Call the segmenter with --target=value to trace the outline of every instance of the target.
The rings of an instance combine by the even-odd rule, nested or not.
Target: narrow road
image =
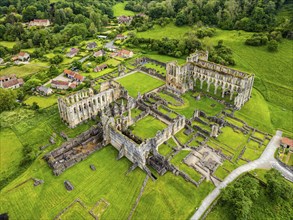
[[[203,201],[200,206],[191,218],[193,220],[198,220],[206,211],[217,197],[220,195],[221,189],[225,188],[228,184],[234,181],[237,177],[246,172],[259,168],[270,168],[272,167],[280,171],[283,176],[287,179],[293,182],[293,173],[289,171],[283,167],[278,163],[274,157],[274,154],[278,147],[282,136],[282,131],[277,131],[275,136],[271,140],[262,154],[260,158],[256,160],[239,167],[233,171],[206,197]]]

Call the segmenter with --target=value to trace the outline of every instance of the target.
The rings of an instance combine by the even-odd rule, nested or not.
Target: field
[[[148,92],[153,90],[165,84],[164,83],[164,82],[148,75],[138,72],[131,74],[117,80],[117,82],[118,82],[128,90],[130,96],[135,97],[137,97],[139,91],[141,95]]]
[[[55,95],[47,97],[45,96],[30,96],[26,101],[25,99],[25,103],[28,105],[32,105],[34,101],[35,102],[39,105],[40,108],[45,108],[50,106],[56,104],[57,100],[57,98]]]
[[[33,64],[29,64],[25,65],[19,66],[14,66],[10,67],[0,70],[0,76],[7,75],[16,74],[17,77],[22,77],[36,73],[40,71],[41,70],[46,70],[46,68],[45,66],[41,66]]]
[[[160,40],[165,37],[179,39],[183,38],[185,34],[186,33],[192,30],[192,27],[187,26],[179,27],[176,26],[172,23],[170,23],[163,27],[156,25],[151,29],[144,32],[136,32],[136,36],[139,38],[145,38],[160,39]]]
[[[115,4],[112,9],[113,9],[114,15],[115,17],[120,16],[124,16],[122,15],[129,16],[133,16],[135,15],[134,12],[127,10],[124,9],[124,8],[127,3],[128,2],[124,2],[116,4]]]
[[[15,169],[17,169],[19,162],[22,158],[22,145],[18,138],[13,131],[13,130],[12,130],[8,128],[4,129],[0,129],[0,157],[1,158],[0,163],[1,167],[0,176],[2,178],[7,177],[11,174],[12,174]]]
[[[2,41],[0,41],[0,45],[8,48],[13,48],[13,47],[16,43],[16,42]]]
[[[133,128],[133,134],[134,134],[144,139],[155,137],[157,131],[162,130],[167,127],[167,125],[152,116],[149,115],[140,120],[130,127]]]

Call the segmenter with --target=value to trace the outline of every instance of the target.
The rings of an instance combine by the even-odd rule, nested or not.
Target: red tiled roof
[[[76,73],[70,70],[66,69],[64,70],[64,74],[70,75],[74,76],[75,74]]]
[[[281,141],[283,145],[284,144],[285,144],[291,147],[293,146],[293,140],[286,137],[283,137]]]
[[[16,78],[16,75],[14,74],[6,76],[4,76],[0,77],[0,80],[6,80],[11,78],[12,79]]]
[[[2,83],[4,89],[5,88],[9,88],[18,84],[19,84],[19,83],[18,79],[11,79],[13,80],[6,81]]]
[[[18,81],[19,84],[22,85],[24,84],[24,80],[21,78],[19,78]]]
[[[24,56],[28,53],[25,52],[19,52],[18,56]]]
[[[51,84],[60,85],[67,85],[67,87],[69,83],[64,81],[56,80],[52,80]]]
[[[74,78],[79,80],[82,81],[84,80],[84,76],[83,76],[79,74],[75,74],[74,77]]]

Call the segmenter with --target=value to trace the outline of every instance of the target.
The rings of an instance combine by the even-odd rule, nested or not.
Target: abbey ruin
[[[208,52],[202,52],[202,51],[190,55],[187,59],[186,65],[181,66],[176,63],[178,62],[171,62],[167,64],[166,87],[171,91],[175,93],[180,94],[184,93],[189,90],[193,90],[199,83],[200,89],[203,89],[204,82],[207,86],[207,92],[211,91],[210,90],[212,84],[214,87],[214,94],[217,94],[218,90],[221,90],[221,97],[224,98],[224,95],[230,95],[230,100],[234,99],[234,104],[237,109],[240,109],[250,98],[253,85],[254,81],[254,75],[250,75],[218,64],[213,63],[208,61]]]
[[[180,96],[187,91],[194,91],[197,85],[202,89],[206,86],[208,92],[213,86],[215,95],[221,89],[221,103],[227,95],[230,100],[234,100],[233,110],[240,109],[250,98],[253,84],[254,76],[207,61],[208,57],[208,52],[198,52],[189,56],[185,65],[179,66],[175,61],[166,64],[147,58],[137,58],[134,63],[136,69],[129,74],[138,71],[165,81],[165,85],[142,95],[139,92],[136,98],[130,96],[127,90],[119,83],[111,79],[100,84],[100,92],[95,92],[92,88],[79,91],[57,100],[61,119],[72,128],[89,119],[95,119],[97,123],[89,130],[75,138],[67,140],[61,147],[47,154],[44,158],[52,168],[55,175],[59,175],[67,169],[101,148],[111,145],[119,151],[117,159],[125,157],[134,164],[129,168],[129,172],[138,167],[145,171],[150,177],[154,178],[149,168],[150,165],[158,174],[162,175],[169,171],[184,178],[197,186],[204,178],[209,179],[215,183],[220,182],[213,174],[220,164],[225,160],[231,160],[231,158],[224,155],[220,150],[216,150],[206,144],[210,138],[217,138],[223,127],[228,126],[245,134],[251,133],[252,127],[240,128],[223,119],[224,111],[219,115],[211,117],[194,107],[192,118],[187,118],[168,108],[170,102],[157,94],[162,93],[174,98],[179,105],[184,105],[184,101]],[[150,117],[163,123],[166,127],[161,130],[157,130],[155,135],[150,138],[142,138],[133,132],[136,123],[146,117]],[[187,174],[171,163],[170,159],[182,149],[188,149],[192,152],[184,160],[185,164],[200,173],[202,177],[199,181],[195,181]],[[165,156],[160,154],[158,148],[163,144],[168,145],[167,141],[172,139],[177,146],[172,148],[172,154]],[[142,65],[151,62],[167,70],[165,78],[154,69],[147,68]],[[192,137],[184,145],[176,138],[176,134],[184,130],[184,135]],[[133,116],[132,111],[138,109],[140,114]],[[199,100],[200,95],[192,98]],[[226,117],[233,117],[232,114]],[[127,76],[126,72],[123,76],[119,77]]]

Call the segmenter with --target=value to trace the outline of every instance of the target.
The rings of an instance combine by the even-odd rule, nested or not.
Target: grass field
[[[0,41],[0,45],[11,49],[12,47],[13,49],[13,47],[16,43],[16,42],[2,41]]]
[[[134,12],[127,10],[124,9],[124,8],[127,3],[128,2],[124,2],[116,4],[112,7],[114,14],[115,17],[120,16],[124,16],[122,15],[129,16],[134,16],[135,14]]]
[[[55,95],[49,96],[48,97],[44,96],[30,96],[26,101],[25,99],[25,103],[28,105],[32,105],[34,101],[35,102],[39,105],[40,108],[44,108],[48,107],[57,103],[57,97]]]
[[[156,137],[155,136],[157,132],[157,131],[165,129],[167,126],[167,125],[152,116],[148,115],[131,126],[133,134],[134,134],[144,139]]]
[[[192,30],[192,27],[187,26],[179,27],[172,23],[170,23],[163,27],[156,25],[151,29],[144,32],[136,32],[136,36],[139,38],[145,38],[160,39],[160,40],[165,37],[171,38],[174,39],[182,39],[186,33]]]
[[[28,65],[17,66],[13,66],[0,70],[0,76],[7,75],[16,74],[17,77],[22,77],[36,73],[42,70],[46,70],[48,69],[44,66],[42,66],[31,64],[26,64]]]
[[[3,178],[7,177],[14,172],[14,170],[18,168],[19,161],[22,159],[22,145],[20,141],[13,131],[12,129],[6,128],[0,130],[0,159],[1,157],[0,164],[1,166],[0,177]]]
[[[118,82],[128,90],[130,96],[135,97],[137,97],[138,93],[139,91],[141,95],[148,92],[153,90],[165,84],[164,83],[163,81],[162,81],[140,72],[136,72],[136,73],[126,76],[117,80]]]

